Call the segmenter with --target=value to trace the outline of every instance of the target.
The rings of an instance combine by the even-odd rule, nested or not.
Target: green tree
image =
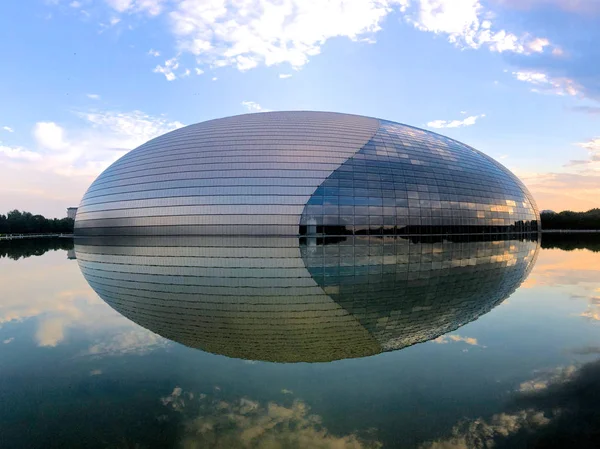
[[[0,214],[0,234],[15,234],[68,233],[72,233],[74,226],[74,220],[69,218],[55,219],[48,219],[41,215],[34,215],[29,212],[22,212],[18,210],[13,210],[4,215]]]
[[[600,208],[596,208],[585,212],[564,211],[559,213],[549,212],[545,212],[541,214],[542,229],[554,229],[577,230],[595,230],[600,229]]]

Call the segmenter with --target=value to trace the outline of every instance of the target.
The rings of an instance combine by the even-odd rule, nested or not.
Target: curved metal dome
[[[398,123],[360,116],[326,112],[301,112],[297,111],[250,114],[213,120],[185,127],[156,138],[128,153],[103,172],[90,187],[81,201],[75,224],[75,235],[379,235],[534,232],[539,230],[539,213],[532,197],[522,183],[499,163],[470,147],[447,137]]]

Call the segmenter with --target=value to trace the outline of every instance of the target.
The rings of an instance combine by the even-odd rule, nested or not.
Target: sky
[[[77,206],[86,189],[100,172],[128,151],[161,134],[183,126],[215,118],[271,110],[324,110],[365,115],[412,125],[444,134],[474,147],[501,162],[525,182],[541,209],[581,211],[600,206],[600,44],[600,0],[28,0],[0,2],[0,214],[16,208],[51,217],[65,217],[67,207]]]

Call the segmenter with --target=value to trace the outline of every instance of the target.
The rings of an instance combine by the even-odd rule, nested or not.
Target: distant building
[[[76,207],[70,207],[68,208],[67,209],[67,218],[73,219],[73,221],[76,217],[77,212],[78,208]]]

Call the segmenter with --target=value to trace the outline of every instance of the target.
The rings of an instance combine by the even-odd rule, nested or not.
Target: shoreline
[[[36,238],[72,238],[75,236],[72,234],[62,234],[14,234],[0,235],[0,241],[6,240],[7,241],[12,240],[16,240]]]
[[[577,234],[582,233],[580,234],[589,233],[600,233],[600,229],[579,230],[569,229],[542,229],[541,233],[546,233],[567,234]]]
[[[4,241],[39,238],[74,238],[74,234],[56,233],[58,234],[14,234],[0,235],[0,241]],[[600,234],[600,229],[573,230],[571,229],[542,229],[541,234]],[[443,236],[447,234],[437,234],[434,236]],[[410,236],[408,233],[406,237]],[[419,235],[425,235],[424,233]]]

